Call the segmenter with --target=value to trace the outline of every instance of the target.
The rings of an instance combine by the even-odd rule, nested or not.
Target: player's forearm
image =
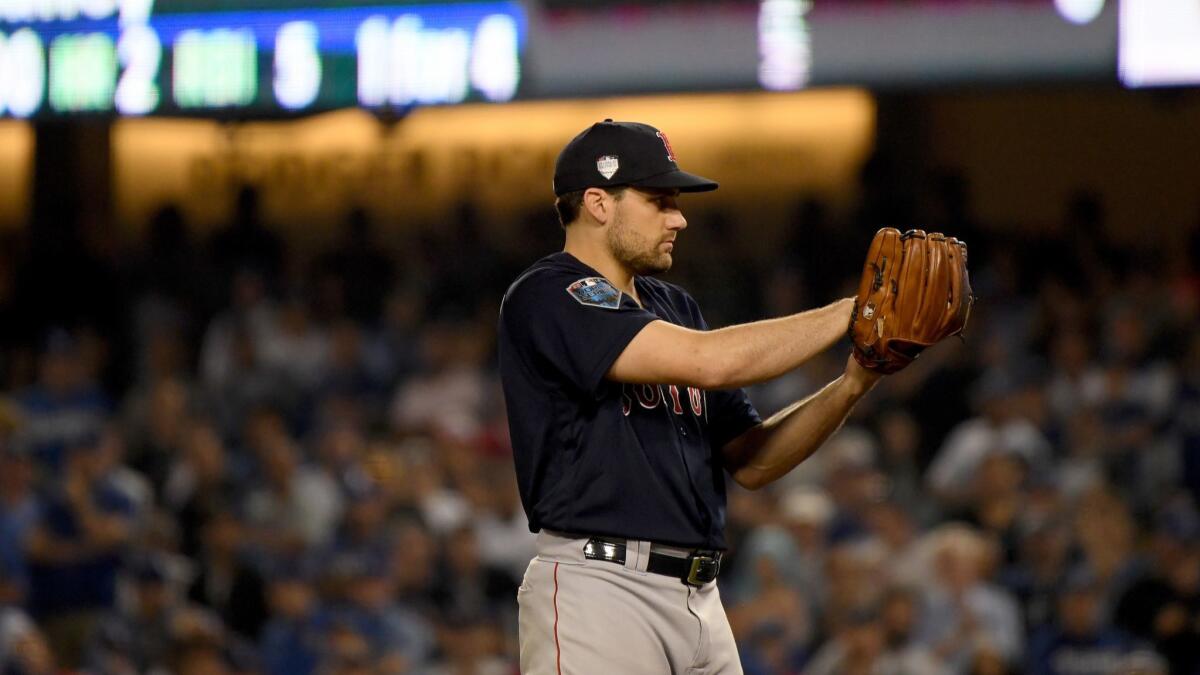
[[[758,489],[776,480],[807,459],[842,425],[854,406],[874,385],[879,377],[868,374],[857,376],[844,374],[814,394],[796,403],[729,443],[722,449],[726,468],[739,484],[750,489]]]
[[[713,389],[732,389],[769,380],[789,372],[830,347],[846,333],[854,300],[846,298],[822,307],[786,317],[727,327],[704,333],[703,361],[712,365],[715,370]]]
[[[732,389],[773,379],[794,369],[833,344],[847,332],[853,300],[843,299],[826,306],[787,317],[761,321],[708,331],[695,330],[663,321],[654,321],[645,326],[626,347],[610,368],[606,376],[613,381],[637,384],[679,384],[707,389]]]

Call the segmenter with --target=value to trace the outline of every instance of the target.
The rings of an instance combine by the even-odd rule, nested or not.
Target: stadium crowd
[[[0,248],[0,656],[4,673],[351,674],[363,673],[502,674],[517,672],[515,594],[534,547],[515,487],[493,345],[498,302],[517,271],[556,247],[553,215],[537,214],[521,246],[496,246],[469,208],[448,228],[416,228],[401,241],[379,242],[364,214],[351,215],[341,239],[317,255],[301,255],[258,219],[253,192],[246,190],[232,224],[203,238],[167,207],[136,243],[97,241],[70,227],[8,239]],[[1109,243],[1099,198],[1080,193],[1057,226],[1041,232],[975,224],[949,179],[944,193],[912,213],[913,220],[968,240],[977,305],[963,343],[943,344],[877,388],[825,448],[782,481],[758,492],[730,489],[728,554],[719,583],[748,675],[1200,674],[1200,281],[1200,251]],[[884,223],[869,198],[843,223],[814,201],[797,209],[790,242],[767,260],[740,244],[742,224],[714,215],[694,218],[668,278],[693,291],[713,326],[798,311],[851,293],[870,234]],[[764,417],[836,375],[849,347],[843,344],[791,375],[750,390]]]

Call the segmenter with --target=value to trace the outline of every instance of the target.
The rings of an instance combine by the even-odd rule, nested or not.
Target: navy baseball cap
[[[566,145],[557,158],[552,188],[556,196],[592,187],[617,187],[624,186],[677,189],[681,192],[699,192],[715,190],[719,186],[715,181],[680,170],[674,152],[666,135],[650,125],[632,122],[616,122],[606,119],[581,132]]]

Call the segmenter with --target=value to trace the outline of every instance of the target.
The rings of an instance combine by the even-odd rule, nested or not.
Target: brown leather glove
[[[865,368],[884,374],[897,372],[909,364],[926,348],[949,336],[960,334],[965,328],[974,299],[969,282],[966,243],[939,233],[926,234],[923,230],[909,230],[902,235],[896,228],[882,228],[876,234],[869,249],[849,327],[854,357]]]

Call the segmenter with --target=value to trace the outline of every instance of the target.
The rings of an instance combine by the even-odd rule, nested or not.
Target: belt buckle
[[[689,571],[685,580],[687,584],[699,587],[716,579],[720,568],[720,558],[708,555],[698,555],[694,553],[689,556]]]

